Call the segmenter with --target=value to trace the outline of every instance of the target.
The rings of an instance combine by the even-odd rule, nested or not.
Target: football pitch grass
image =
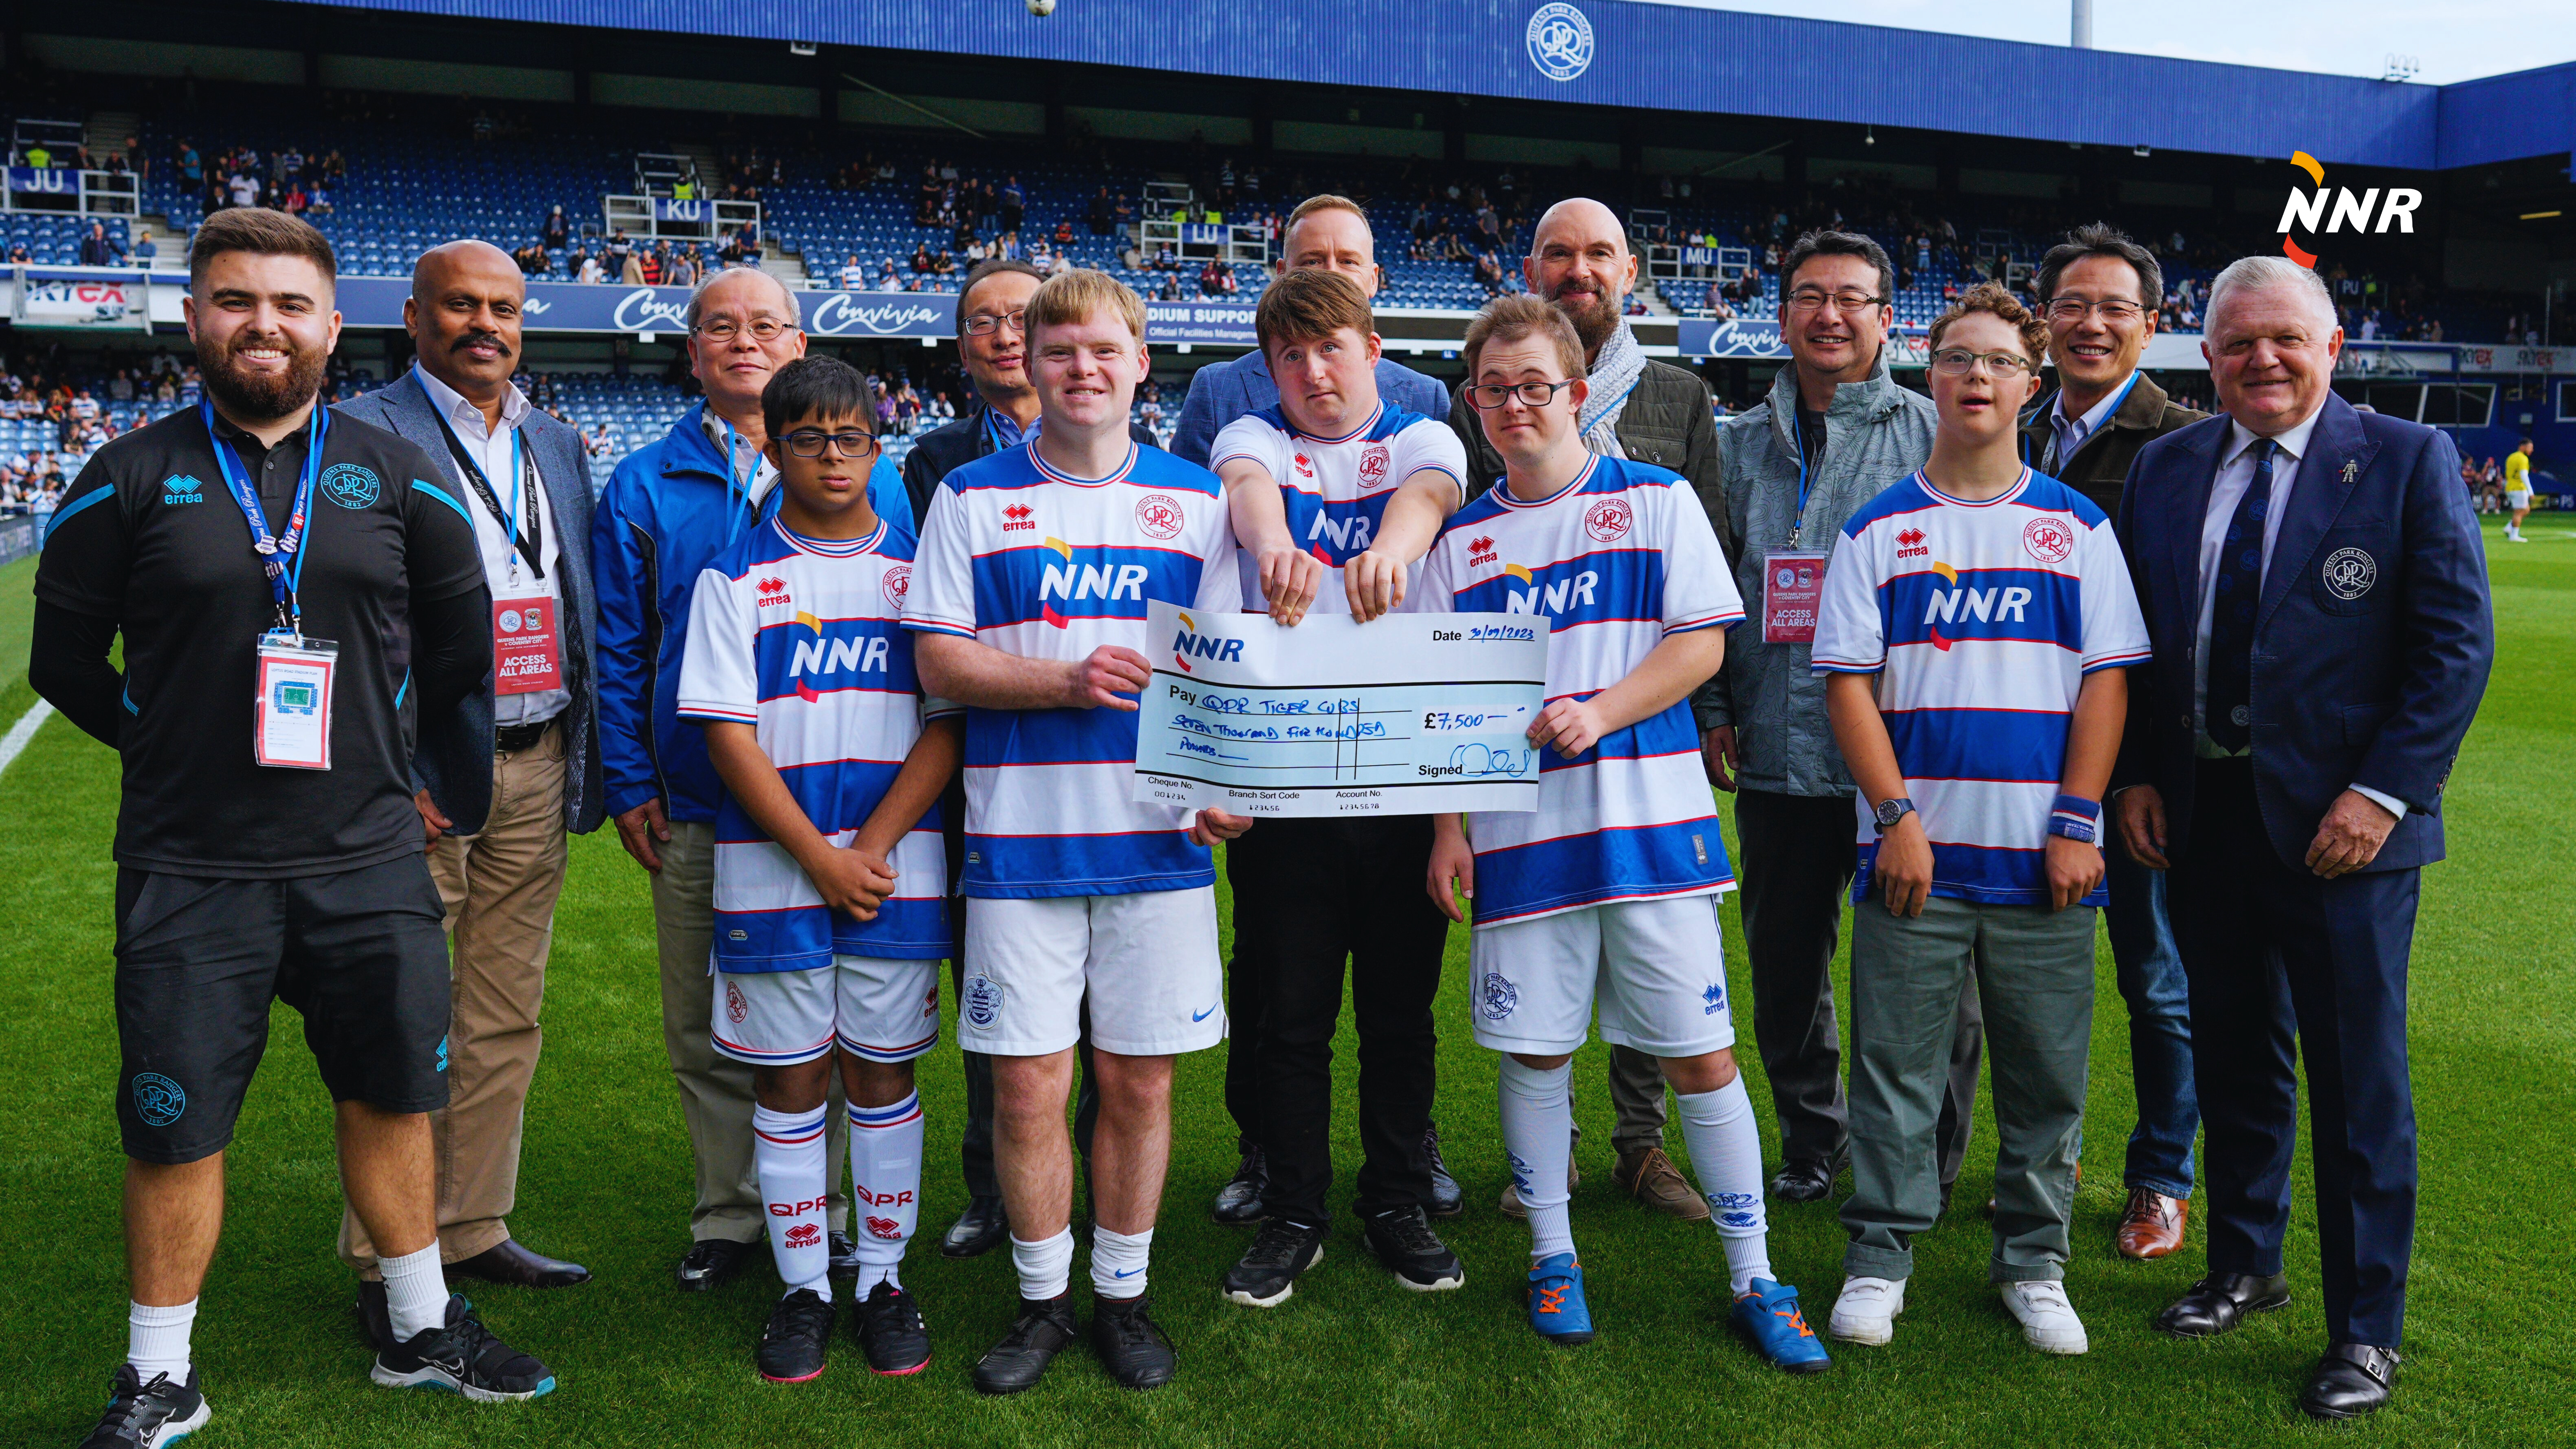
[[[1347,1214],[1291,1301],[1266,1313],[1221,1301],[1214,1286],[1250,1236],[1209,1222],[1205,1205],[1235,1162],[1217,1049],[1181,1061],[1171,1177],[1151,1275],[1157,1312],[1181,1353],[1178,1381],[1151,1395],[1117,1390],[1078,1345],[1035,1393],[997,1402],[974,1395],[966,1371],[1013,1311],[1009,1254],[944,1261],[934,1240],[964,1201],[955,1166],[963,1092],[953,1045],[920,1064],[930,1135],[921,1240],[906,1267],[935,1335],[935,1362],[916,1379],[874,1379],[845,1331],[821,1380],[784,1388],[757,1379],[750,1351],[777,1285],[764,1260],[709,1297],[677,1294],[669,1270],[687,1244],[690,1162],[662,1052],[645,880],[606,832],[576,841],[551,964],[545,1055],[530,1105],[516,1231],[532,1247],[590,1265],[594,1282],[551,1294],[465,1283],[501,1334],[547,1359],[561,1386],[533,1404],[490,1406],[372,1387],[332,1239],[340,1209],[325,1101],[292,1012],[281,1006],[230,1157],[230,1216],[197,1322],[196,1355],[216,1416],[196,1444],[222,1446],[1207,1444],[2251,1445],[2347,1438],[2406,1444],[2565,1444],[2576,1399],[2576,1310],[2568,1306],[2564,1181],[2576,1134],[2576,920],[2549,883],[2576,875],[2565,822],[2576,802],[2576,526],[2544,514],[2521,546],[2488,529],[2502,648],[2446,804],[2450,860],[2428,871],[2412,971],[2413,1064],[2424,1172],[2404,1366],[2394,1409],[2356,1426],[2310,1426],[2292,1400],[2323,1339],[2304,1151],[2288,1257],[2295,1303],[2212,1343],[2165,1340],[2146,1319],[2201,1272],[2201,1224],[2183,1255],[2147,1266],[2110,1253],[2131,1104],[2125,1013],[2100,946],[2087,1138],[2068,1289],[2092,1336],[2089,1356],[2056,1360],[2027,1349],[1985,1280],[1993,1135],[1984,1108],[1953,1212],[1926,1238],[1893,1346],[1835,1347],[1831,1373],[1795,1380],[1765,1368],[1728,1328],[1723,1254],[1714,1230],[1649,1215],[1614,1189],[1603,1049],[1587,1048],[1575,1072],[1584,1139],[1573,1215],[1602,1337],[1571,1352],[1535,1340],[1518,1307],[1526,1231],[1499,1216],[1494,1062],[1466,1033],[1464,929],[1453,931],[1442,994],[1439,1122],[1470,1212],[1442,1230],[1469,1268],[1463,1291],[1407,1294],[1367,1255]],[[124,1342],[110,922],[117,768],[107,752],[56,717],[0,779],[0,1069],[17,1108],[0,1117],[0,1262],[0,1438],[70,1445],[93,1423]],[[1830,1203],[1771,1207],[1771,1258],[1820,1330],[1835,1293],[1843,1236]],[[0,727],[34,702],[23,678],[31,562],[0,570]],[[1724,911],[1744,1066],[1774,1152],[1765,1086],[1751,1047],[1740,920]],[[1338,1045],[1337,1211],[1357,1162],[1348,1025]]]

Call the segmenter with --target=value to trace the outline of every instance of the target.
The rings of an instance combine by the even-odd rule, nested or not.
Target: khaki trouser
[[[450,1263],[477,1255],[508,1239],[521,1153],[524,1108],[541,1047],[540,1011],[555,909],[568,863],[565,819],[566,743],[559,723],[530,748],[494,756],[491,810],[483,830],[472,836],[445,834],[429,851],[430,868],[444,905],[451,948],[452,1012],[448,1043],[449,1107],[432,1115],[441,1260]],[[345,1209],[338,1245],[342,1258],[365,1271],[374,1268],[375,1252],[354,1215]]]
[[[659,847],[663,868],[652,879],[666,1053],[678,1088],[695,1165],[695,1200],[691,1214],[691,1239],[752,1242],[765,1235],[765,1213],[754,1160],[752,1067],[716,1053],[712,1045],[713,979],[711,973],[714,828],[711,823],[673,821],[670,840]],[[830,1230],[844,1231],[849,1210],[844,1172],[848,1128],[841,1080],[834,1072],[829,1095],[827,1176]]]

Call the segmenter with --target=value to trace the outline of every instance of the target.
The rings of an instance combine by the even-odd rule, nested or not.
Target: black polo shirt
[[[338,414],[330,420],[304,542],[300,598],[303,633],[338,643],[329,771],[260,767],[253,758],[255,642],[274,617],[273,597],[245,517],[227,489],[200,410],[186,409],[110,442],[86,464],[52,522],[34,585],[40,602],[117,622],[123,635],[127,720],[122,739],[123,791],[114,855],[125,866],[180,875],[263,878],[339,873],[422,850],[422,826],[412,801],[413,707],[409,692],[413,603],[447,599],[484,586],[483,568],[468,520],[428,456],[399,436]],[[272,532],[286,529],[310,434],[302,429],[272,450],[218,419],[258,489]]]

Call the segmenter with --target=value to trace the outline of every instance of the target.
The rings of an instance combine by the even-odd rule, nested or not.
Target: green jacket
[[[1794,365],[1781,367],[1766,402],[1728,420],[1720,434],[1718,484],[1730,521],[1720,532],[1746,606],[1748,621],[1729,633],[1723,669],[1692,698],[1700,729],[1730,724],[1737,729],[1741,781],[1747,788],[1800,796],[1850,796],[1855,788],[1827,722],[1825,679],[1813,674],[1809,644],[1764,644],[1760,619],[1764,552],[1788,545],[1798,514],[1800,451],[1793,431],[1798,391]],[[1868,380],[1839,386],[1825,416],[1826,435],[1811,484],[1799,547],[1831,552],[1850,513],[1920,468],[1930,453],[1936,420],[1931,400],[1894,382],[1883,354]]]
[[[2127,396],[2104,424],[2078,446],[2071,459],[2051,461],[2049,454],[2055,436],[2049,419],[2060,394],[2054,390],[2042,397],[2021,421],[2028,465],[2077,489],[2113,518],[2118,518],[2121,493],[2133,461],[2146,444],[2208,416],[2173,402],[2151,378],[2141,374]]]

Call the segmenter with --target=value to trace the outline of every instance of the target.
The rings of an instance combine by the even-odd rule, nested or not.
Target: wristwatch
[[[1889,830],[1907,814],[1916,811],[1915,803],[1908,797],[1897,797],[1882,802],[1876,806],[1874,816],[1877,829],[1882,834]]]

